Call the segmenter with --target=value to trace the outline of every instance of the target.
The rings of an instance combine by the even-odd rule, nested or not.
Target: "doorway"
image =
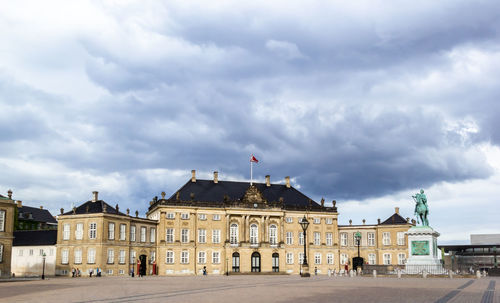
[[[138,272],[140,276],[145,276],[147,271],[146,272],[147,266],[147,256],[145,255],[140,255],[139,257],[140,263],[139,272]]]
[[[234,252],[232,256],[232,271],[235,272],[240,272],[240,256],[238,252]]]
[[[251,256],[251,272],[261,272],[261,258],[259,253],[257,252],[253,252]]]
[[[272,256],[272,272],[279,272],[279,254],[277,253],[273,253]]]

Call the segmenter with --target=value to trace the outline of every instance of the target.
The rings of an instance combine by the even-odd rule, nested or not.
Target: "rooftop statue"
[[[417,217],[417,223],[421,223],[419,221],[419,217],[422,224],[422,226],[429,226],[429,222],[427,216],[428,218],[429,211],[427,203],[427,199],[423,189],[421,189],[420,192],[412,196],[415,202],[416,202],[415,209],[415,214]]]

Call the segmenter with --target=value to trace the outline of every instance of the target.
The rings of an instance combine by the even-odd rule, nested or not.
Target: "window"
[[[166,218],[167,219],[174,219],[175,217],[175,213],[167,213]]]
[[[34,252],[33,249],[30,249],[29,252],[29,256],[33,256]]]
[[[238,225],[233,223],[230,227],[230,243],[233,244],[238,244]]]
[[[254,244],[258,244],[258,226],[255,224],[251,224],[250,227],[250,243],[256,245]]]
[[[109,224],[108,222],[108,239],[110,240],[114,240],[115,236],[114,237],[115,233],[115,224],[110,222]]]
[[[212,220],[216,221],[220,221],[221,219],[220,214],[215,214],[212,216]]]
[[[146,236],[147,228],[145,227],[141,227],[140,232],[140,242],[146,242]]]
[[[18,256],[22,256],[21,257],[23,256],[23,251],[24,250],[20,249],[18,251]]]
[[[386,253],[384,254],[383,255],[383,259],[384,265],[391,265],[391,254],[387,253]]]
[[[135,242],[136,240],[136,226],[132,225],[131,227],[130,225],[130,241]]]
[[[4,232],[5,230],[5,221],[6,211],[4,210],[0,210],[0,232]]]
[[[62,250],[61,259],[61,263],[64,264],[68,264],[69,262],[69,251],[68,249],[64,249]],[[32,250],[29,251],[32,252]]]
[[[299,260],[299,264],[303,264],[304,258],[304,253],[299,253],[298,256]]]
[[[314,224],[320,224],[321,223],[321,219],[319,218],[314,218],[313,221]]]
[[[220,243],[220,230],[213,230],[212,233],[212,243]]]
[[[293,243],[293,232],[287,232],[286,235],[286,244],[288,245],[292,245]]]
[[[340,245],[343,246],[347,246],[347,233],[340,233]]]
[[[189,213],[182,213],[181,215],[181,219],[184,220],[188,220],[189,218]]]
[[[270,245],[277,245],[277,226],[275,225],[271,225],[269,228],[269,241]]]
[[[156,252],[154,251],[152,251],[150,256],[150,260],[151,264],[155,262],[156,258]]]
[[[54,250],[55,249],[51,248],[49,250],[49,256],[53,256],[54,254]]]
[[[95,264],[96,251],[95,248],[89,248],[87,251],[87,263],[90,264]]]
[[[156,228],[150,228],[150,241],[151,243],[155,243],[156,237]]]
[[[384,232],[383,235],[383,245],[389,245],[391,244],[390,233],[391,232]]]
[[[76,240],[82,240],[83,238],[83,223],[77,223],[76,225],[75,236]]]
[[[286,263],[289,264],[293,264],[294,262],[294,258],[293,253],[286,253]]]
[[[114,250],[112,249],[108,249],[107,254],[107,263],[110,264],[114,263]]]
[[[82,249],[80,248],[76,249],[75,250],[75,264],[82,264]]]
[[[63,240],[69,240],[70,238],[70,224],[64,224],[63,227]]]
[[[122,269],[119,269],[119,274],[123,274],[122,275],[126,272]]]
[[[213,251],[212,254],[212,263],[215,264],[219,264],[220,262],[220,252],[216,251]]]
[[[398,253],[398,265],[404,265],[406,260],[406,256],[405,253]]]
[[[126,239],[126,224],[120,224],[120,239],[121,241],[125,241]]]
[[[206,230],[204,229],[198,229],[198,242],[201,243],[206,243]]]
[[[368,246],[375,246],[375,233],[371,232],[370,231],[367,235],[368,242]]]
[[[404,232],[398,232],[397,235],[397,244],[400,245],[405,245],[405,236]]]
[[[332,265],[334,264],[334,257],[333,253],[327,253],[327,264]]]
[[[4,245],[2,244],[0,244],[0,263],[4,262],[3,261],[3,249]]]
[[[326,218],[325,222],[327,222],[325,223],[329,225],[333,224],[333,219],[331,218]]]
[[[174,252],[170,250],[168,252],[167,250],[166,257],[166,263],[169,264],[173,264],[174,262]]]
[[[348,264],[348,260],[349,258],[347,254],[343,253],[340,256],[340,264],[343,265]]]
[[[174,234],[174,229],[172,228],[167,228],[166,231],[166,242],[169,243],[173,243],[175,239]]]
[[[120,250],[119,253],[119,264],[125,264],[126,256],[126,251],[124,250]]]
[[[321,236],[320,232],[314,232],[314,245],[320,245],[321,243]]]
[[[205,264],[206,262],[206,252],[204,251],[199,251],[198,254],[198,264]]]
[[[188,264],[189,262],[189,252],[187,251],[182,251],[181,254],[181,263],[184,264]]]
[[[94,222],[89,224],[89,239],[96,239],[97,231],[97,224]]]
[[[108,275],[112,275],[113,274],[113,270],[112,269],[108,269],[107,272]]]
[[[181,242],[184,243],[188,243],[189,241],[189,229],[182,229],[181,232]]]
[[[43,249],[39,249],[39,256],[43,256],[44,254],[44,250]]]
[[[332,246],[333,244],[333,234],[329,232],[327,233],[326,234],[326,245],[328,246]]]
[[[321,253],[315,253],[315,264],[321,264]]]
[[[130,256],[130,264],[135,264],[136,257],[136,253],[133,249],[130,253],[129,258]]]
[[[377,264],[376,263],[376,255],[374,253],[370,253],[368,256],[368,264],[373,265]]]
[[[286,223],[293,223],[293,218],[291,217],[286,217],[285,221],[286,219]]]
[[[299,245],[304,245],[304,236],[303,232],[299,232]]]
[[[207,220],[207,218],[206,214],[199,214],[199,220]]]

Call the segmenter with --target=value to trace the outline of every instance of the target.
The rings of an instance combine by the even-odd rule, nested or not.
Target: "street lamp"
[[[360,246],[361,238],[361,234],[359,231],[355,233],[355,237],[356,243],[358,250],[358,259],[360,256]]]
[[[303,230],[304,246],[304,255],[303,262],[302,267],[303,265],[303,270],[301,274],[302,277],[310,277],[308,265],[307,261],[306,248],[306,241],[307,243],[306,236],[306,231],[308,227],[309,223],[304,214],[304,216],[299,223],[301,226]]]
[[[46,255],[44,251],[42,254],[43,263],[42,268],[42,280],[46,279],[45,278],[45,265]]]

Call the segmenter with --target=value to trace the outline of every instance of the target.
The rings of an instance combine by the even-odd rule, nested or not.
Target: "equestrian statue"
[[[419,223],[419,217],[422,224],[422,226],[429,226],[428,216],[429,212],[428,206],[427,203],[427,199],[423,189],[421,189],[420,192],[412,196],[416,204],[415,207],[415,216],[417,216],[417,223]]]

